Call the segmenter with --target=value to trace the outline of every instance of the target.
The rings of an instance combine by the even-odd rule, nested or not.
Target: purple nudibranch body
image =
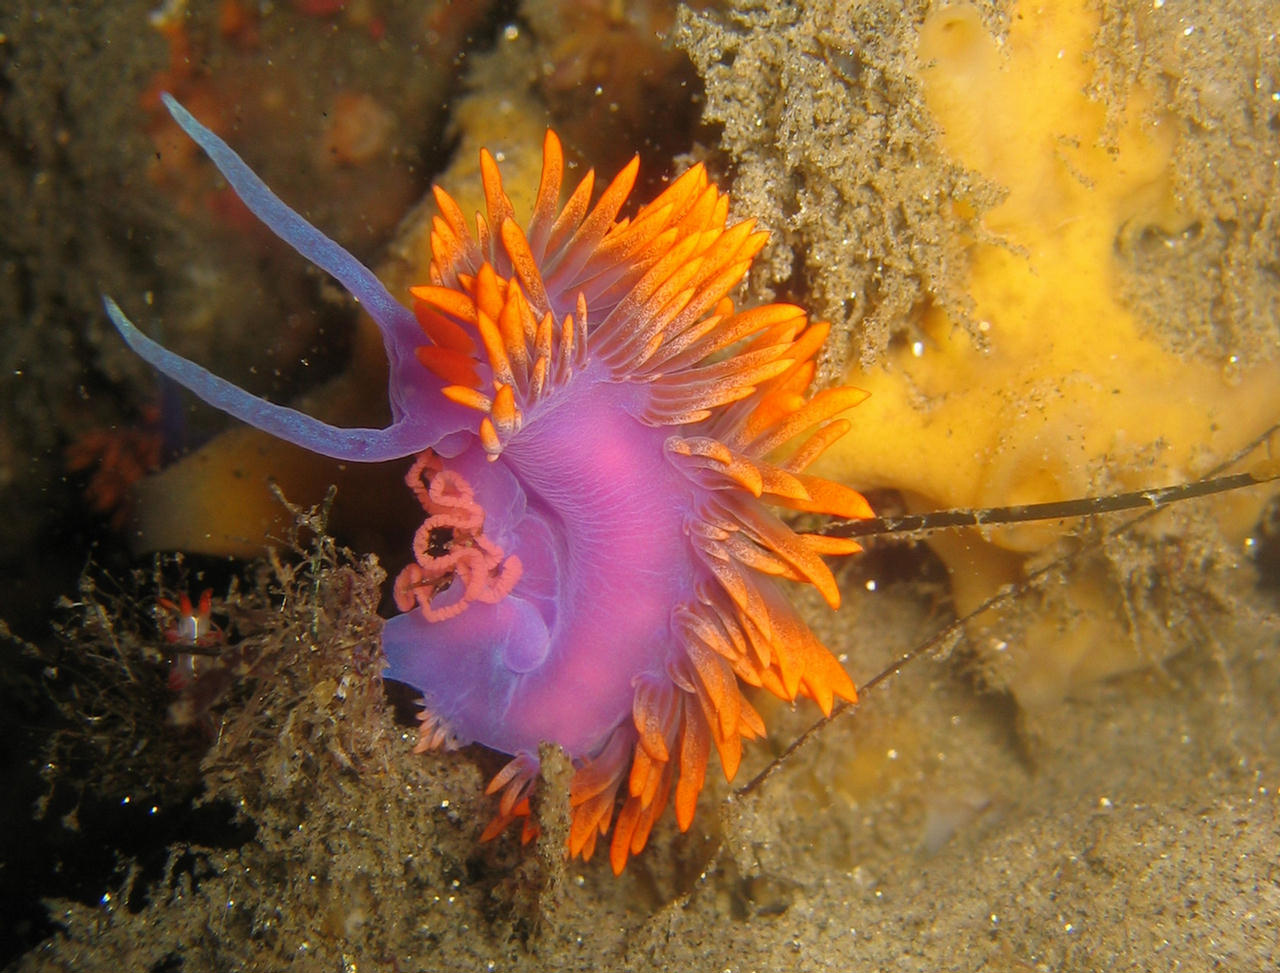
[[[766,238],[748,222],[728,225],[728,201],[696,165],[630,218],[619,217],[637,175],[633,160],[591,205],[594,177],[590,172],[560,206],[563,154],[554,133],[547,133],[542,181],[530,221],[518,224],[492,157],[481,154],[487,212],[472,228],[451,198],[437,188],[429,284],[411,289],[412,307],[395,299],[369,270],[280,201],[226,144],[165,94],[165,105],[264,224],[348,288],[381,329],[390,365],[391,425],[384,429],[339,428],[252,395],[144,337],[108,297],[106,311],[131,347],[161,371],[218,408],[285,440],[337,459],[369,462],[414,457],[406,482],[424,508],[409,564],[395,581],[398,614],[383,629],[389,676],[424,693],[420,748],[478,742],[514,757],[489,787],[501,796],[491,835],[520,817],[533,834],[528,798],[536,779],[538,744],[556,742],[574,759],[570,852],[588,857],[611,826],[610,859],[616,872],[640,849],[669,799],[687,829],[713,746],[729,779],[737,771],[742,740],[759,737],[765,727],[743,690],[756,685],[788,700],[806,694],[828,712],[835,697],[854,698],[853,682],[790,607],[775,578],[812,583],[835,608],[839,593],[822,557],[857,551],[855,542],[793,532],[773,507],[857,518],[871,513],[859,493],[803,472],[849,425],[837,415],[862,399],[859,391],[840,387],[805,397],[827,329],[790,304],[736,311],[725,295],[740,281]]]

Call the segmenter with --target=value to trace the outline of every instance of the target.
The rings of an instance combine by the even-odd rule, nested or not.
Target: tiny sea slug
[[[810,583],[834,609],[840,594],[823,556],[853,553],[856,542],[793,531],[773,508],[851,518],[871,515],[857,491],[803,472],[850,424],[838,415],[864,398],[858,389],[833,388],[805,397],[828,325],[809,322],[801,308],[780,303],[738,312],[726,295],[740,282],[766,237],[749,222],[728,224],[728,200],[696,165],[630,218],[620,217],[638,172],[633,159],[594,202],[591,171],[560,205],[564,161],[560,141],[547,132],[541,181],[530,220],[518,224],[492,156],[480,157],[487,213],[470,225],[452,198],[437,188],[429,284],[411,290],[412,310],[395,301],[373,274],[276,198],[227,145],[167,96],[165,105],[262,221],[344,285],[380,325],[390,363],[391,425],[383,429],[339,428],[252,396],[140,334],[109,298],[105,307],[127,342],[148,361],[207,401],[257,427],[320,453],[352,462],[412,458],[406,481],[424,512],[393,594],[401,612],[383,628],[388,676],[423,692],[421,749],[477,742],[513,757],[488,787],[500,800],[488,836],[523,817],[525,838],[534,832],[528,799],[537,777],[539,743],[556,742],[574,759],[570,853],[588,858],[611,826],[610,860],[615,873],[643,846],[658,815],[673,801],[679,828],[689,828],[713,746],[728,779],[740,766],[741,742],[765,731],[743,688],[760,687],[788,701],[806,695],[828,713],[835,698],[854,699],[852,680],[794,612],[775,579]]]

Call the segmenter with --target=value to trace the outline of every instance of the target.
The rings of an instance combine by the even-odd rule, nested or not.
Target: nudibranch
[[[395,300],[372,273],[278,199],[227,145],[166,95],[166,106],[255,214],[275,233],[342,283],[379,325],[389,359],[391,424],[384,429],[338,428],[249,394],[142,335],[108,297],[105,308],[125,339],[146,360],[208,402],[267,432],[333,458],[369,462],[412,457],[406,481],[424,511],[408,564],[393,585],[399,613],[383,627],[387,674],[424,695],[419,750],[477,742],[512,757],[488,786],[499,807],[487,837],[522,817],[524,839],[536,832],[529,803],[542,742],[559,744],[574,760],[569,852],[587,859],[612,826],[609,857],[615,873],[644,846],[657,817],[672,800],[679,828],[689,828],[713,746],[728,780],[739,768],[742,741],[762,736],[764,724],[743,689],[758,686],[787,701],[807,695],[827,714],[836,698],[855,699],[854,683],[785,599],[777,579],[811,583],[834,609],[840,595],[824,556],[853,553],[856,542],[793,531],[776,508],[851,518],[871,516],[857,491],[803,472],[849,425],[842,413],[865,397],[858,389],[831,388],[806,396],[828,328],[788,303],[737,311],[728,297],[767,238],[748,221],[729,224],[729,202],[697,164],[629,218],[621,217],[639,168],[633,159],[592,203],[594,176],[589,171],[560,206],[564,159],[558,137],[546,133],[541,183],[527,224],[518,223],[492,156],[480,155],[486,210],[471,229],[455,201],[436,188],[429,284],[411,289],[412,309]]]

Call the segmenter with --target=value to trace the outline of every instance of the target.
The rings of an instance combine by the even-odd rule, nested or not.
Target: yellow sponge
[[[926,102],[939,127],[942,146],[957,162],[1005,188],[1003,202],[981,215],[969,252],[970,322],[958,322],[936,308],[926,313],[922,340],[894,350],[879,368],[850,372],[848,381],[873,393],[855,417],[855,429],[830,452],[819,472],[865,488],[894,487],[918,510],[1049,501],[1196,479],[1262,432],[1280,413],[1280,363],[1271,361],[1240,369],[1234,359],[1185,358],[1163,341],[1153,323],[1136,319],[1118,295],[1117,255],[1129,238],[1150,228],[1176,234],[1187,225],[1173,197],[1170,161],[1176,138],[1173,121],[1153,111],[1149,95],[1136,86],[1112,111],[1087,95],[1097,17],[1086,3],[1049,0],[1015,10],[1007,37],[999,41],[985,30],[974,7],[940,7],[923,24],[919,46]],[[1075,683],[1131,668],[1144,658],[1135,649],[1140,621],[1119,602],[1114,581],[1096,569],[1075,574],[1060,615],[1040,618],[1002,673],[1025,705],[1060,696]],[[953,574],[958,611],[964,613],[1025,572],[1025,555],[1048,551],[1073,525],[1052,523],[953,535],[934,544]],[[1239,542],[1256,520],[1264,496],[1256,489],[1212,507],[1227,538]]]

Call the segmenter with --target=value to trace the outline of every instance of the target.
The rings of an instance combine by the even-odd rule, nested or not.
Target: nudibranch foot
[[[592,204],[594,173],[588,172],[560,205],[565,164],[559,139],[546,133],[542,178],[529,222],[520,225],[490,153],[480,154],[486,212],[471,226],[449,195],[437,188],[428,283],[410,290],[411,309],[399,305],[369,272],[270,193],[226,145],[168,98],[169,109],[266,225],[341,281],[380,324],[390,360],[391,427],[342,430],[256,398],[141,336],[108,298],[108,314],[143,358],[222,409],[294,443],[345,460],[415,457],[405,480],[424,514],[407,547],[413,556],[394,584],[398,614],[383,625],[386,675],[423,693],[419,751],[477,743],[513,757],[488,786],[499,805],[485,838],[522,819],[525,841],[538,832],[530,811],[540,744],[557,743],[573,760],[569,854],[589,858],[610,829],[609,860],[616,873],[640,850],[669,801],[680,829],[690,828],[713,749],[728,780],[739,770],[743,745],[766,731],[745,690],[757,686],[785,700],[812,698],[823,712],[855,696],[854,683],[783,596],[782,582],[813,585],[833,609],[840,595],[825,558],[858,551],[856,541],[796,532],[779,514],[791,510],[855,519],[872,513],[858,492],[804,472],[850,425],[840,414],[864,398],[853,388],[808,393],[828,327],[786,303],[739,311],[729,298],[766,240],[750,221],[730,224],[728,200],[696,165],[629,217],[620,216],[637,176],[633,160]]]

